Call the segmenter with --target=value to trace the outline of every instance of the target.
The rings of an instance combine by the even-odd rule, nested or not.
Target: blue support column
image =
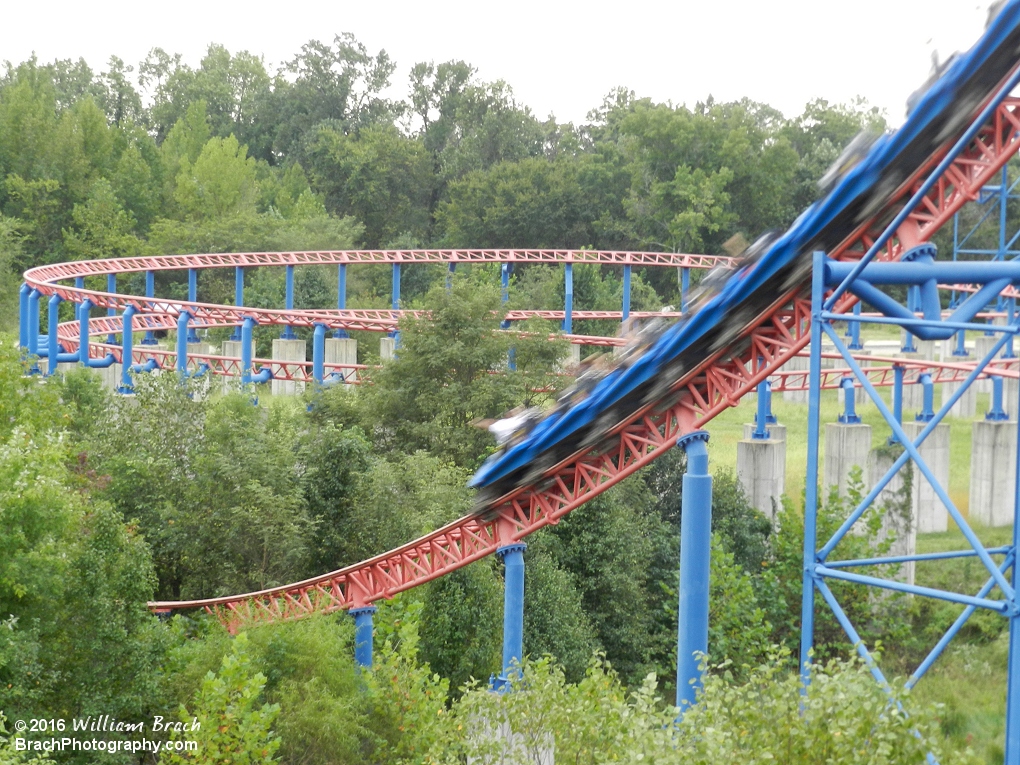
[[[391,306],[394,311],[399,310],[400,306],[400,264],[395,262],[392,266],[392,297]],[[399,344],[399,332],[396,330],[388,334],[395,339],[395,346]]]
[[[970,356],[965,346],[965,330],[961,330],[956,334],[957,342],[952,354],[953,356],[962,357]]]
[[[287,265],[285,268],[285,308],[289,311],[294,309],[294,265]],[[285,325],[283,332],[281,334],[281,339],[296,339],[296,336],[291,325]]]
[[[254,318],[248,316],[243,319],[241,327],[241,382],[243,386],[255,383],[265,383],[272,379],[272,373],[270,368],[265,368],[256,373],[252,372],[253,360],[253,329],[257,323]]]
[[[128,306],[123,313],[122,318],[123,323],[122,340],[122,361],[121,384],[116,391],[122,394],[130,394],[134,392],[131,375],[133,364],[133,320],[136,310],[133,306]]]
[[[989,421],[1008,421],[1009,417],[1003,408],[1003,381],[1001,376],[996,375],[992,377],[992,397],[990,409],[986,414],[985,419]]]
[[[54,294],[49,298],[47,309],[48,326],[47,349],[47,370],[46,374],[49,376],[56,375],[60,352],[58,338],[59,316],[59,306],[61,299],[58,295]]]
[[[809,407],[807,467],[805,495],[802,588],[801,641],[799,664],[804,693],[810,681],[810,668],[813,639],[816,551],[817,539],[818,476],[821,381],[822,310],[825,290],[824,271],[826,255],[817,250],[813,255],[812,284],[812,317],[810,329],[811,336],[809,374]]]
[[[347,282],[347,268],[346,264],[338,264],[338,278],[337,301],[337,307],[340,312],[346,310]],[[349,337],[347,331],[342,328],[334,330],[333,337],[336,338],[345,339]]]
[[[243,307],[244,303],[244,268],[236,265],[235,270],[235,296],[234,298],[236,307]],[[240,325],[235,326],[229,339],[232,341],[241,341],[241,330]]]
[[[197,302],[197,269],[192,268],[188,270],[188,298],[189,302],[193,303]],[[199,338],[196,333],[193,327],[189,327],[185,342],[191,343],[195,343],[199,342]]]
[[[79,331],[79,362],[85,366],[89,366],[90,355],[89,351],[90,335],[89,325],[90,323],[90,311],[93,304],[87,297],[80,305],[78,309]]]
[[[187,368],[188,366],[188,351],[187,347],[190,332],[189,325],[191,314],[187,311],[182,311],[178,319],[177,340],[177,351],[176,368],[179,375],[182,379],[188,376]]]
[[[501,264],[501,303],[505,306],[509,299],[509,290],[510,278],[512,271],[512,264],[505,262]],[[510,329],[510,320],[504,320],[500,325],[502,329]]]
[[[623,265],[623,285],[622,308],[622,321],[626,322],[629,317],[631,305],[631,265]]]
[[[856,396],[854,384],[852,377],[847,376],[842,378],[840,385],[844,395],[844,413],[838,416],[838,422],[845,424],[861,424],[861,417],[856,413]]]
[[[452,280],[454,275],[456,271],[456,262],[452,261],[449,264],[446,279],[446,289],[450,290],[452,286]]]
[[[116,274],[107,274],[107,292],[111,294],[116,294],[117,289]],[[109,333],[107,339],[107,343],[113,345],[116,341],[115,334]],[[107,309],[107,316],[110,317],[116,316],[116,310],[111,307]]]
[[[503,561],[505,568],[505,575],[502,672],[493,689],[500,691],[510,690],[513,680],[512,674],[517,672],[516,667],[523,658],[523,625],[525,576],[523,554],[527,546],[523,541],[500,547],[496,553]]]
[[[316,322],[313,333],[313,350],[312,369],[314,381],[320,385],[324,382],[324,356],[326,325]]]
[[[373,616],[378,609],[374,606],[367,606],[359,608],[351,609],[349,613],[355,619],[355,661],[362,669],[371,669],[373,661]]]
[[[145,296],[148,298],[154,298],[154,272],[150,270],[145,273]],[[150,329],[145,334],[140,343],[142,345],[156,345],[156,340],[153,333]]]
[[[1012,606],[1008,612],[1009,622],[1009,651],[1008,656],[1005,737],[1005,765],[1020,765],[1020,611],[1014,594]],[[1018,448],[1015,469],[1014,517],[1012,541],[1012,548],[1014,552],[1020,549],[1020,448]],[[1015,588],[1017,584],[1017,568],[1014,556],[1011,579]],[[1020,447],[1020,417],[1018,417],[1017,435],[1018,447]],[[1019,401],[1014,401],[1012,406],[1018,406]]]
[[[565,313],[562,326],[562,331],[567,334],[572,334],[572,317],[573,295],[573,285],[572,264],[568,262],[565,266],[565,298],[564,309]]]
[[[914,286],[907,286],[907,308],[912,314],[918,310],[918,304],[917,296],[918,288]],[[917,349],[914,344],[914,337],[908,330],[905,334],[905,342],[901,349],[902,352],[916,352]]]
[[[32,289],[24,282],[19,289],[19,346],[23,349],[27,349],[29,344],[29,326],[30,306],[29,297]]]
[[[688,307],[688,298],[690,290],[690,269],[684,266],[681,270],[681,312],[686,314]]]
[[[695,703],[698,689],[701,685],[701,654],[707,654],[708,646],[712,490],[713,479],[708,472],[708,432],[697,431],[680,438],[677,445],[687,453],[687,469],[682,480],[678,639],[676,705],[683,711]]]
[[[38,290],[32,289],[29,295],[28,302],[28,350],[31,355],[38,355],[39,349],[39,335],[40,315],[39,302],[40,294]],[[40,371],[34,362],[32,367],[29,371],[30,374],[36,374]]]
[[[755,417],[755,429],[752,433],[752,440],[765,440],[770,438],[767,428],[768,424],[774,424],[777,420],[771,410],[771,384],[767,379],[759,383],[757,391],[757,411]]]
[[[84,277],[75,277],[75,287],[80,290],[84,290],[85,282]],[[75,306],[75,318],[77,319],[78,310],[80,309],[80,304]]]
[[[899,365],[894,365],[893,412],[894,417],[897,423],[902,424],[903,420],[903,389],[905,369]],[[890,445],[898,441],[894,432],[887,441]]]
[[[864,346],[860,338],[860,331],[861,325],[859,321],[848,322],[848,331],[847,335],[850,341],[848,347],[851,350],[862,350]],[[861,313],[861,303],[857,302],[853,308],[853,312],[856,317],[860,317]]]
[[[1007,325],[1013,325],[1016,314],[1016,298],[1009,298],[1006,302],[1006,309],[1007,313],[1006,320]],[[1014,358],[1015,356],[1013,345],[1013,335],[1010,335],[1007,343],[1001,357],[1004,358]]]
[[[930,422],[934,417],[933,402],[934,404],[934,388],[931,374],[924,373],[919,376],[919,382],[922,386],[923,392],[923,396],[922,411],[916,415],[915,420],[919,422]]]

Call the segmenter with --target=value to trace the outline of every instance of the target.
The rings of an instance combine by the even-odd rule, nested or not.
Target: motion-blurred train
[[[985,32],[969,52],[952,57],[911,97],[906,121],[895,133],[862,137],[847,148],[821,186],[822,198],[804,211],[785,233],[768,235],[756,241],[732,267],[707,275],[693,300],[690,315],[666,329],[643,348],[640,355],[573,390],[566,405],[557,406],[541,419],[534,417],[475,473],[469,485],[478,489],[475,511],[482,511],[518,487],[536,483],[551,469],[576,453],[596,447],[608,431],[642,407],[663,398],[677,380],[709,356],[732,345],[751,322],[779,298],[808,279],[813,250],[831,251],[863,223],[882,212],[878,225],[891,221],[898,211],[888,200],[939,146],[961,133],[1020,58],[1020,0],[1009,0],[994,8]]]

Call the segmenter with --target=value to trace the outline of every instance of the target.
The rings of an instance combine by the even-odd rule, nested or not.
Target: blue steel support
[[[145,272],[145,296],[153,299],[155,290],[154,277],[154,272],[150,270]],[[157,341],[152,331],[148,329],[140,343],[142,345],[155,345]]]
[[[136,312],[135,306],[127,306],[122,315],[123,326],[122,335],[122,360],[121,383],[116,392],[123,394],[129,394],[134,392],[131,374],[133,367],[133,318]]]
[[[59,314],[59,306],[61,299],[58,295],[54,294],[49,298],[47,309],[48,326],[47,349],[47,370],[46,374],[49,376],[56,374],[60,353],[58,338]]]
[[[902,424],[903,420],[902,410],[903,408],[903,389],[905,369],[899,365],[894,365],[893,410],[893,415],[898,424]],[[890,445],[898,441],[894,433],[887,439]]]
[[[28,304],[29,304],[28,317],[28,350],[31,355],[38,355],[39,349],[39,330],[40,318],[39,299],[41,294],[37,289],[32,289],[29,295]],[[34,363],[30,373],[34,374],[39,372],[38,368]]]
[[[572,318],[573,296],[573,286],[572,263],[565,264],[564,281],[565,288],[564,317],[562,325],[562,331],[567,334],[572,334]]]
[[[355,621],[355,662],[360,668],[371,669],[373,661],[373,616],[378,609],[374,606],[367,606],[353,609],[348,611]]]
[[[338,269],[337,307],[340,312],[346,310],[347,284],[347,265],[342,263],[338,265]],[[347,331],[342,328],[335,329],[332,337],[336,338],[345,339],[349,337]]]
[[[712,486],[713,480],[708,471],[708,432],[696,431],[678,439],[677,445],[686,451],[687,469],[682,480],[679,595],[678,599],[677,682],[676,706],[681,709],[681,714],[696,701],[697,692],[701,685],[701,656],[708,653],[708,635]]]
[[[631,265],[623,265],[623,284],[622,307],[622,321],[626,322],[629,317],[631,304]]]
[[[294,308],[294,265],[287,265],[285,268],[285,307],[288,311]],[[285,325],[284,329],[280,336],[283,339],[296,339],[296,336],[291,325]]]
[[[29,296],[32,290],[26,283],[23,283],[19,290],[19,347],[25,350],[28,346],[29,324]]]
[[[952,353],[953,356],[960,357],[970,356],[965,345],[965,331],[961,330],[956,334],[957,340],[956,345]]]
[[[108,354],[102,359],[91,359],[89,351],[90,339],[89,327],[90,323],[90,312],[93,305],[87,297],[80,306],[78,311],[79,331],[79,344],[78,359],[84,365],[90,368],[107,368],[116,362],[113,354]]]
[[[689,268],[684,267],[680,269],[681,271],[681,312],[686,314],[688,306],[688,298],[690,290],[690,277]]]
[[[911,314],[917,311],[916,299],[916,287],[910,285],[907,289],[907,309]],[[916,352],[916,348],[914,345],[914,337],[909,331],[905,333],[905,340],[900,352]]]
[[[243,386],[255,383],[264,383],[272,379],[271,369],[267,368],[261,370],[257,373],[252,373],[253,357],[253,329],[257,323],[255,319],[249,316],[243,319],[241,330],[241,382]]]
[[[771,410],[771,383],[766,379],[759,383],[757,391],[757,411],[755,417],[755,429],[752,433],[752,440],[764,440],[770,437],[767,428],[768,424],[772,424],[776,423],[776,419]]]
[[[845,424],[861,424],[861,418],[856,412],[855,400],[856,396],[853,379],[850,377],[844,377],[841,381],[840,386],[843,392],[844,398],[844,413],[838,416],[838,422]]]
[[[996,375],[992,377],[992,396],[990,409],[986,414],[985,419],[989,421],[1008,421],[1009,417],[1003,408],[1003,381],[1000,376]]]
[[[801,632],[801,642],[799,663],[804,693],[810,681],[810,668],[813,639],[814,606],[817,554],[818,465],[819,453],[822,321],[824,290],[824,270],[826,255],[817,250],[813,255],[812,288],[812,316],[810,336],[808,448],[805,492]]]
[[[244,303],[244,268],[240,266],[235,266],[235,290],[234,303],[236,307],[243,307]],[[232,341],[241,341],[241,329],[239,324],[233,328],[232,334],[229,339]]]
[[[1006,325],[1013,325],[1016,313],[1016,299],[1012,297],[1006,301]],[[1013,337],[1011,336],[1002,354],[1001,358],[1014,358],[1015,356],[1013,345]]]
[[[400,263],[394,263],[392,266],[392,294],[391,307],[394,311],[399,310],[400,304],[400,280],[401,276]],[[394,345],[399,345],[399,331],[395,330],[388,334],[396,341]]]
[[[117,289],[116,274],[111,273],[107,275],[107,292],[111,294],[116,294]],[[107,339],[107,344],[115,344],[116,340],[114,333],[109,333]],[[107,316],[111,317],[116,316],[116,309],[111,307],[107,309]]]
[[[505,262],[501,264],[501,303],[505,306],[509,299],[509,292],[510,278],[512,271],[512,264]],[[500,325],[502,329],[510,329],[510,320],[504,320]]]
[[[452,260],[449,264],[446,279],[446,289],[448,290],[452,288],[452,283],[453,277],[456,271],[456,262]]]
[[[848,347],[852,350],[861,350],[865,347],[861,341],[860,333],[861,321],[850,321],[848,324],[848,331],[847,335],[850,341]],[[861,314],[861,303],[857,302],[853,308],[854,315],[859,318]]]
[[[1020,665],[1020,613],[1014,591],[1008,614],[1009,620],[1009,651],[1008,656],[1005,735],[1005,765],[1020,765]],[[1017,583],[1016,552],[1020,547],[1020,480],[1015,483],[1014,498],[1014,517],[1012,541],[1014,556],[1011,579],[1015,587]],[[1015,469],[1015,479],[1020,479],[1020,448],[1018,448]],[[1018,417],[1017,432],[1018,446],[1020,446],[1020,417]],[[1020,403],[1015,401],[1014,406]]]
[[[509,690],[513,682],[512,675],[517,673],[516,667],[523,658],[523,626],[525,577],[523,553],[527,546],[523,541],[499,547],[497,554],[503,561],[505,568],[505,575],[502,672],[494,689],[502,691]]]
[[[189,302],[193,303],[197,302],[197,269],[188,269],[188,298]],[[196,333],[193,327],[189,327],[185,342],[191,343],[195,343],[199,342],[199,338]]]
[[[189,335],[190,334],[189,323],[192,315],[187,311],[182,311],[178,319],[177,340],[177,349],[176,368],[181,378],[187,377],[188,357],[188,352],[187,345],[190,340]]]
[[[326,325],[317,322],[314,327],[312,348],[313,352],[312,366],[313,378],[316,383],[323,384],[324,376],[324,356]]]
[[[922,411],[917,414],[915,418],[916,422],[929,422],[934,419],[934,388],[931,374],[924,373],[919,376],[919,383],[922,387]]]
[[[75,287],[80,290],[84,290],[85,284],[85,278],[80,276],[75,278]],[[75,317],[77,320],[77,313],[80,308],[80,304],[77,304],[75,308]]]

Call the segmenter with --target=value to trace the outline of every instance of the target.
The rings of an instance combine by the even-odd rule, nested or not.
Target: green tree
[[[247,147],[240,145],[234,135],[223,138],[212,137],[206,144],[193,164],[182,158],[176,184],[174,199],[184,215],[196,219],[222,218],[254,210],[257,198],[255,159],[247,156]]]

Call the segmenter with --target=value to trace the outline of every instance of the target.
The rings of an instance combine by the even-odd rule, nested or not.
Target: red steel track
[[[647,465],[674,445],[678,437],[700,428],[749,393],[766,377],[774,377],[776,389],[804,387],[806,372],[779,372],[781,367],[809,343],[810,307],[804,284],[782,296],[743,329],[736,341],[676,381],[664,397],[606,431],[603,441],[593,450],[573,455],[547,473],[538,484],[520,488],[499,500],[487,514],[463,517],[419,539],[355,565],[300,582],[253,593],[201,600],[149,603],[154,612],[200,607],[216,614],[232,630],[253,622],[298,618],[309,614],[363,606],[432,580],[479,559],[550,524]],[[212,267],[351,263],[478,262],[559,262],[708,267],[719,259],[688,255],[505,250],[501,251],[459,251],[323,253],[257,253],[91,261],[41,267],[27,272],[26,281],[41,292],[80,302],[87,297],[97,305],[121,309],[133,304],[140,313],[171,318],[188,309],[199,326],[235,324],[255,309],[116,295],[62,286],[61,281],[84,275]],[[966,149],[946,171],[876,258],[881,261],[895,261],[909,248],[926,241],[984,186],[1020,148],[1020,99],[1007,99]],[[840,260],[858,260],[880,234],[882,217],[912,196],[948,151],[949,143],[938,150],[892,196],[886,208],[856,230],[829,255]],[[380,332],[392,316],[353,316],[353,312],[261,311],[267,322],[305,326],[317,323],[361,329],[345,322],[359,322]],[[889,382],[894,363],[908,368],[908,381],[922,368],[933,371],[936,382],[959,379],[972,368],[967,365],[872,357],[869,375],[877,382]],[[826,369],[825,387],[836,387],[844,372]],[[848,311],[857,299],[847,293],[835,310]],[[1001,361],[1004,376],[1017,377],[1016,367]]]

